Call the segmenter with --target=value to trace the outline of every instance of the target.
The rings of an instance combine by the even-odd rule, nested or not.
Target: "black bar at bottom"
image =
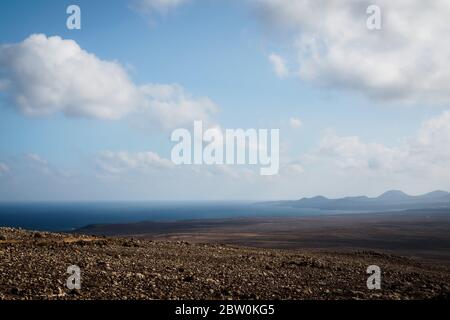
[[[410,301],[252,301],[195,301],[158,300],[154,301],[0,301],[0,312],[8,312],[12,315],[19,316],[23,313],[32,313],[38,317],[42,316],[48,319],[54,316],[59,319],[68,317],[75,317],[79,319],[90,318],[96,314],[102,318],[112,316],[127,320],[135,319],[134,315],[139,315],[139,319],[241,319],[298,319],[325,316],[344,316],[348,318],[354,317],[361,319],[368,316],[383,319],[388,315],[392,315],[393,311],[403,316],[411,314],[415,316],[422,315],[429,316],[434,313],[447,314],[450,304],[448,300]]]

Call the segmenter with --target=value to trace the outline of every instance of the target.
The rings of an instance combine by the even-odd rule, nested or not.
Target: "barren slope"
[[[49,233],[40,233],[0,227],[0,299],[341,299],[354,298],[371,299],[449,298],[450,270],[443,267],[424,265],[410,259],[372,252],[330,253],[315,251],[293,251],[269,249],[254,249],[215,245],[190,244],[186,242],[175,242],[91,237]],[[366,267],[375,264],[382,268],[382,290],[371,291],[366,288]],[[81,291],[70,291],[65,286],[67,277],[66,270],[71,264],[81,267]]]

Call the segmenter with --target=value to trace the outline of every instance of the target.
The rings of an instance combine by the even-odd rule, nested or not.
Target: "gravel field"
[[[450,271],[448,267],[422,264],[413,259],[365,251],[340,253],[315,251],[248,248],[208,244],[193,244],[181,241],[156,241],[125,238],[110,238],[28,231],[9,228],[0,228],[0,299],[303,299],[450,299]],[[367,276],[366,270],[369,265],[378,265],[382,271],[381,290],[368,290],[366,284]],[[71,290],[66,287],[67,269],[71,264],[81,268],[81,290]]]

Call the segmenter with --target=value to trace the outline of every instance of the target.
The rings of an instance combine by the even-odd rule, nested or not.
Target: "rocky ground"
[[[339,253],[297,250],[254,249],[217,245],[192,244],[185,242],[154,241],[123,238],[108,238],[27,231],[0,227],[0,299],[409,299],[450,298],[450,271],[448,267],[423,264],[411,259],[372,252]],[[378,265],[382,271],[382,290],[368,290],[366,284],[367,277],[366,270],[369,265]],[[70,290],[66,287],[67,269],[72,264],[81,268],[81,290]]]

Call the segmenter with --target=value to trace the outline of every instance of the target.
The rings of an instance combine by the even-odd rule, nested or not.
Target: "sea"
[[[203,219],[212,219],[242,217],[270,217],[314,215],[329,214],[330,212],[326,211],[277,206],[246,202],[100,202],[48,203],[41,202],[37,203],[0,203],[0,227],[19,227],[30,230],[47,231],[71,231],[81,227],[93,224],[128,223],[146,221],[169,221]]]
[[[337,211],[325,211],[314,209],[306,209],[278,206],[268,204],[247,202],[225,202],[210,201],[206,202],[85,202],[63,203],[55,202],[19,203],[0,203],[0,227],[11,227],[42,231],[71,231],[85,226],[94,224],[127,223],[147,221],[172,221],[206,219],[217,219],[243,217],[278,217],[316,215],[335,213],[344,213]]]

